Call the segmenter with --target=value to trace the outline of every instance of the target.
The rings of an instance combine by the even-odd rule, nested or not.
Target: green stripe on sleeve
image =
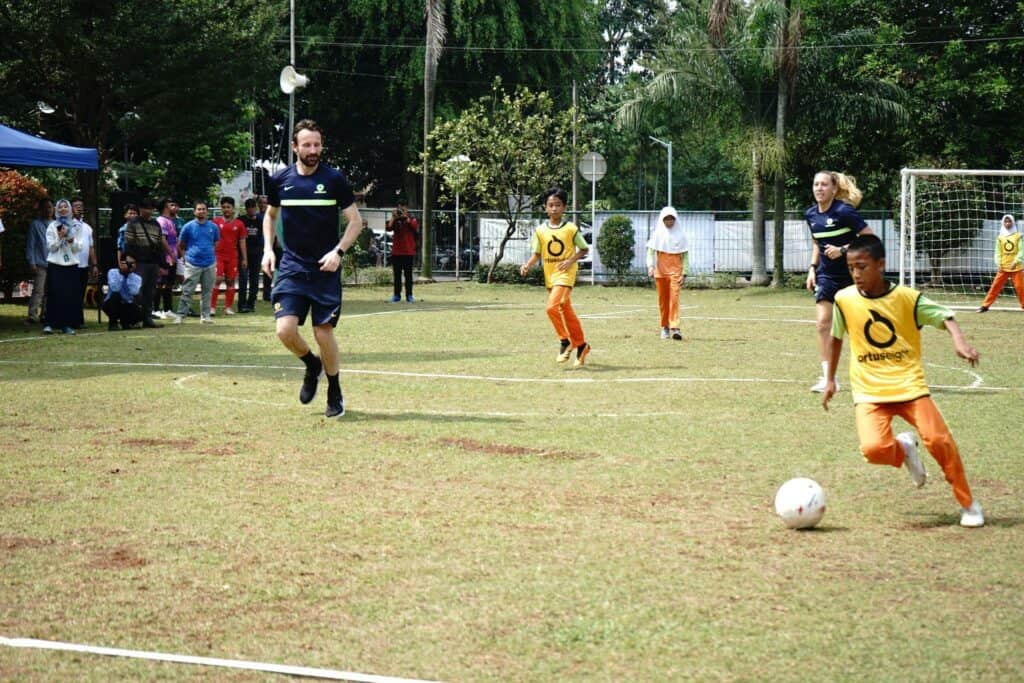
[[[281,206],[337,206],[337,199],[281,199]]]

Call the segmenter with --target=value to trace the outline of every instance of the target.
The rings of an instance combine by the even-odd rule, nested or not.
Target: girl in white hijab
[[[55,218],[48,226],[46,232],[47,254],[46,301],[43,333],[52,334],[56,328],[67,334],[74,334],[74,328],[81,325],[83,321],[81,286],[78,272],[79,264],[78,254],[82,247],[79,222],[74,218],[71,203],[66,199],[59,199],[55,205]]]
[[[661,210],[658,223],[647,243],[647,256],[646,260],[649,276],[655,279],[660,315],[661,339],[683,340],[680,329],[679,302],[681,289],[684,283],[688,254],[688,243],[674,208],[669,206]]]
[[[1014,217],[1009,214],[1002,216],[1001,228],[996,240],[994,259],[997,270],[996,275],[988,292],[982,304],[976,311],[981,314],[988,310],[990,306],[994,304],[1008,280],[1012,282],[1016,294],[1022,308],[1024,308],[1024,247],[1021,234],[1017,230]]]

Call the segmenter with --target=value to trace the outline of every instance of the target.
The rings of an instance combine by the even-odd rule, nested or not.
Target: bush
[[[519,270],[521,265],[508,263],[499,263],[495,268],[492,278],[492,283],[544,285],[543,270],[539,267],[532,268],[525,277],[521,276]],[[478,283],[487,283],[489,265],[478,263],[476,267],[475,278]]]
[[[631,222],[626,216],[616,215],[605,220],[601,227],[597,240],[597,246],[601,261],[606,267],[614,273],[618,283],[623,283],[628,276],[635,252],[634,230]]]

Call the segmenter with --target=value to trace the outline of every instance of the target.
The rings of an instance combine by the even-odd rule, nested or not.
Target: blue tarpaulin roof
[[[25,166],[82,169],[98,169],[98,153],[96,149],[67,146],[30,135],[5,126],[0,125],[0,166]]]

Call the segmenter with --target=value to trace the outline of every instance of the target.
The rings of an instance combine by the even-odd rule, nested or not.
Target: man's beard
[[[308,167],[314,167],[318,165],[320,158],[318,154],[310,154],[305,156],[300,155],[299,158],[302,164]]]

